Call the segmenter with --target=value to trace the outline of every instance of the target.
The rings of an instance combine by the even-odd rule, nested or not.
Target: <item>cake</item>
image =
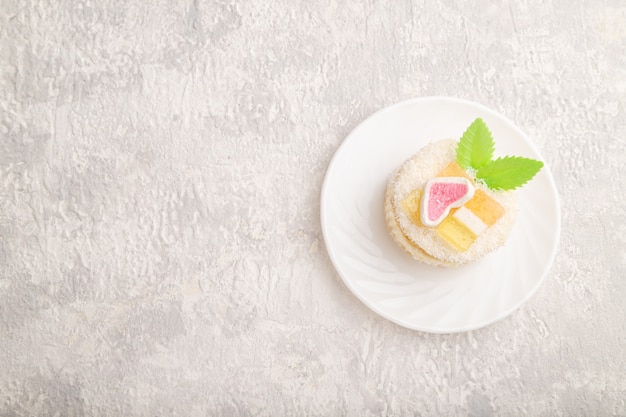
[[[437,266],[458,266],[481,258],[504,244],[515,222],[517,208],[515,190],[531,179],[543,166],[542,162],[527,158],[509,156],[493,159],[495,145],[491,133],[483,120],[478,118],[467,128],[460,140],[446,139],[430,143],[404,162],[392,175],[388,183],[385,195],[385,213],[387,226],[392,236],[402,249],[418,261]]]

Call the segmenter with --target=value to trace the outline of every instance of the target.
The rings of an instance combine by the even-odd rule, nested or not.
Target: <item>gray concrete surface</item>
[[[626,238],[626,169],[626,4],[622,1],[410,1],[334,0],[26,1],[0,0],[0,416],[278,416],[282,415],[549,416],[626,415]],[[555,265],[539,292],[515,314],[487,328],[457,335],[430,335],[401,328],[370,312],[342,285],[325,252],[318,215],[321,183],[331,157],[348,132],[374,111],[406,98],[444,94],[480,102],[514,120],[533,140],[551,166],[562,199],[563,235]]]

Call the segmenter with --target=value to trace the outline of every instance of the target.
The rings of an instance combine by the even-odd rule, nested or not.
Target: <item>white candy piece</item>
[[[465,225],[474,235],[478,236],[484,232],[488,227],[483,221],[470,210],[462,205],[452,216]]]

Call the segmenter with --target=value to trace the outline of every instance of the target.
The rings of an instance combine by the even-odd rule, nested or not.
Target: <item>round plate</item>
[[[377,112],[354,129],[339,147],[328,168],[321,194],[321,223],[327,250],[336,269],[346,285],[361,301],[378,314],[404,327],[434,333],[450,333],[472,330],[488,325],[511,314],[533,295],[547,274],[555,257],[560,233],[560,212],[556,188],[547,164],[529,183],[517,191],[519,212],[514,226],[505,245],[476,262],[455,268],[440,268],[428,266],[411,258],[394,242],[387,229],[383,209],[385,188],[390,175],[408,158],[428,143],[447,138],[460,138],[467,127],[480,116],[493,133],[496,156],[513,155],[543,160],[539,152],[520,129],[501,115],[479,104],[459,99],[440,97],[428,97],[405,101]]]

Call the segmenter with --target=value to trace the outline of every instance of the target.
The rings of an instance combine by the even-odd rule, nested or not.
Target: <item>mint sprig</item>
[[[535,176],[543,166],[543,162],[523,157],[507,156],[502,158],[498,158],[490,162],[477,170],[475,178],[483,180],[488,187],[495,190],[512,190],[525,184]]]
[[[494,152],[494,142],[491,133],[483,120],[478,117],[466,130],[460,140],[456,151],[456,155],[458,164],[465,169],[469,168],[478,169],[490,162]]]
[[[464,169],[470,168],[476,171],[476,178],[482,180],[491,190],[512,190],[525,184],[533,178],[543,166],[543,162],[528,158],[515,156],[508,156],[492,160],[495,145],[490,131],[482,119],[477,118],[466,130],[460,140],[456,149],[456,161]]]

